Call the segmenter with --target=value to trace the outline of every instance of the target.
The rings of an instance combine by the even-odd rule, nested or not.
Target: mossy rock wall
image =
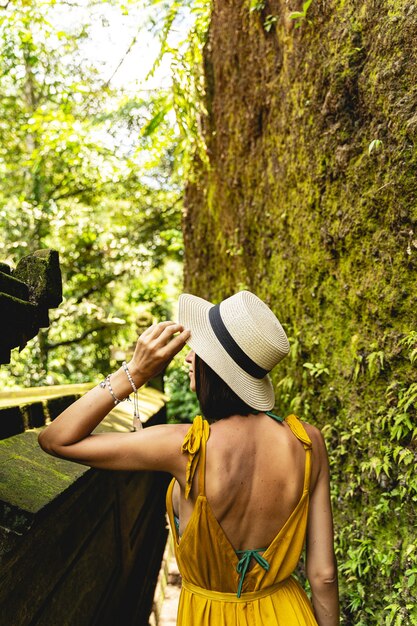
[[[417,149],[417,7],[415,2],[392,0],[333,1],[313,0],[304,19],[290,19],[290,11],[301,10],[301,3],[279,0],[253,3],[236,0],[215,0],[204,60],[207,101],[203,126],[209,161],[197,159],[187,188],[184,226],[186,249],[185,290],[216,301],[246,287],[271,304],[291,338],[291,355],[274,372],[279,410],[293,411],[322,428],[328,442],[333,476],[333,494],[344,625],[417,624],[417,547],[415,537],[417,496],[416,463],[417,337],[416,328],[417,306]]]

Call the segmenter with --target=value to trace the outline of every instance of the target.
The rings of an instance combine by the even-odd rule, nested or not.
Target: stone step
[[[179,598],[181,590],[181,577],[177,565],[174,553],[173,539],[170,532],[167,542],[162,563],[154,596],[153,610],[149,620],[149,626],[175,626],[176,622]]]

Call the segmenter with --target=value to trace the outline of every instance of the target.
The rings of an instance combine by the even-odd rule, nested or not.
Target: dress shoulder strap
[[[295,436],[300,440],[303,445],[306,452],[305,468],[304,483],[304,491],[308,490],[310,485],[311,469],[311,465],[312,443],[304,427],[298,417],[293,414],[291,414],[285,418],[285,421],[288,425]]]
[[[182,453],[188,454],[188,459],[186,471],[185,499],[188,499],[191,489],[196,468],[199,464],[199,480],[198,485],[199,491],[199,495],[204,495],[205,491],[205,470],[206,444],[210,434],[210,428],[208,422],[198,415],[194,419],[193,423],[188,431],[181,448]]]

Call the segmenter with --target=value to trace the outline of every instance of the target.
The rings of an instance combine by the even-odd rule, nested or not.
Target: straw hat
[[[187,342],[191,349],[217,373],[243,401],[253,408],[259,410],[269,410],[273,408],[275,400],[274,392],[268,372],[289,353],[289,344],[286,334],[277,318],[265,303],[249,291],[240,291],[216,305],[191,294],[182,294],[179,299],[179,322],[192,333]]]

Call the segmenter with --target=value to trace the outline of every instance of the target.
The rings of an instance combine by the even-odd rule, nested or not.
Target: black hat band
[[[236,342],[227,329],[221,317],[219,305],[216,305],[209,309],[209,319],[212,329],[220,343],[229,355],[241,369],[253,377],[258,379],[262,379],[268,374],[268,370],[265,370],[252,360],[240,347]]]

